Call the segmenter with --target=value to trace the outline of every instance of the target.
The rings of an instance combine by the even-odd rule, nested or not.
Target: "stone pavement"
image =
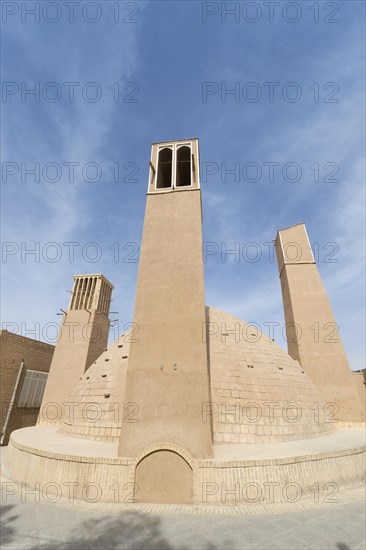
[[[19,495],[7,495],[2,499],[1,550],[15,549],[72,550],[84,549],[107,550],[118,549],[195,550],[243,550],[247,549],[280,550],[310,549],[365,550],[365,500],[358,500],[300,511],[262,515],[198,515],[134,512],[128,511],[115,513],[89,510],[83,511],[51,503],[33,502],[31,497],[25,502]]]

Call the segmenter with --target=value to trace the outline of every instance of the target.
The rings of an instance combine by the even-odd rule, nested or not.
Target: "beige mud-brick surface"
[[[306,452],[305,442],[293,441],[285,443],[254,445],[253,453],[246,456],[232,456],[233,445],[219,446],[214,460],[194,460],[180,450],[168,445],[159,446],[160,452],[167,450],[182,455],[193,473],[193,504],[237,504],[246,501],[246,487],[248,483],[255,483],[263,493],[269,483],[275,484],[278,489],[273,501],[281,503],[283,499],[282,491],[289,484],[295,484],[304,498],[311,496],[314,482],[323,488],[334,483],[338,491],[347,491],[362,485],[365,477],[365,448],[362,430],[345,428],[336,433],[322,436],[316,440],[309,440],[311,452]],[[120,490],[118,501],[124,502],[131,497],[132,487],[138,501],[138,486],[134,487],[136,466],[143,463],[142,459],[155,451],[150,447],[134,460],[116,456],[118,444],[70,437],[54,429],[38,427],[16,431],[12,436],[3,465],[3,474],[14,481],[21,481],[31,487],[50,484],[49,491],[54,491],[53,482],[58,484],[57,492],[65,499],[69,493],[69,483],[75,484],[75,498],[83,500],[84,485],[91,482],[98,484],[100,491],[100,500],[104,502],[115,502],[116,495],[113,487],[117,484]],[[319,441],[319,451],[315,445],[315,441]],[[272,446],[276,456],[272,456]]]
[[[61,423],[61,430],[70,435],[81,438],[119,442],[121,422],[135,422],[138,418],[138,410],[136,404],[125,402],[125,383],[131,335],[124,334],[106,350],[100,356],[84,374],[77,383],[70,401],[73,405],[73,414],[65,414]]]
[[[341,328],[336,323],[329,300],[312,253],[305,225],[301,223],[278,232],[275,241],[280,277],[286,324],[288,328],[288,350],[291,357],[298,360],[306,373],[324,395],[327,401],[335,402],[339,408],[338,418],[343,421],[359,422],[365,419],[364,399],[361,404],[358,390],[341,341]]]
[[[215,444],[267,443],[316,437],[335,429],[337,416],[332,414],[333,408],[326,405],[324,398],[300,366],[276,344],[268,339],[264,334],[258,335],[255,329],[240,319],[217,309],[206,307],[206,320],[201,330],[207,331],[208,353],[210,368],[211,400],[202,402],[198,421],[208,425],[213,422],[214,440]],[[124,392],[126,372],[130,354],[130,340],[133,336],[126,334],[110,346],[81,377],[70,400],[75,405],[73,422],[64,418],[61,428],[65,433],[90,439],[109,441],[117,441],[120,435],[122,422],[127,426],[140,419],[139,402],[128,402]],[[93,404],[97,404],[98,414],[93,418]],[[251,402],[255,408],[247,407]]]
[[[209,368],[207,358],[207,347],[202,337],[202,327],[205,321],[204,280],[202,252],[202,225],[201,192],[196,188],[147,194],[147,199],[138,275],[135,306],[133,318],[138,327],[137,342],[131,342],[126,379],[125,402],[137,403],[139,414],[139,421],[135,423],[122,422],[119,455],[124,456],[134,456],[147,446],[157,443],[172,443],[185,449],[194,457],[210,457],[212,452],[212,432],[210,423],[203,423],[201,419],[202,403],[209,401]]]

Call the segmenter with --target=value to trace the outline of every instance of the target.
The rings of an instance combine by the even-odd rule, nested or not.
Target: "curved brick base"
[[[36,489],[49,499],[83,500],[87,502],[128,503],[138,502],[138,489],[134,484],[136,466],[143,457],[157,450],[166,449],[180,454],[193,470],[193,503],[198,504],[218,505],[227,504],[247,504],[255,506],[277,503],[296,503],[305,498],[310,498],[317,502],[336,502],[342,492],[362,485],[365,475],[365,447],[361,443],[363,430],[349,428],[340,430],[337,442],[331,435],[318,439],[320,452],[297,454],[299,449],[294,446],[294,456],[290,456],[290,446],[284,447],[283,456],[278,456],[280,447],[276,447],[275,458],[264,458],[263,450],[256,459],[253,447],[247,445],[249,460],[214,459],[210,460],[193,460],[184,450],[168,444],[155,445],[146,449],[133,459],[117,457],[117,445],[113,443],[87,442],[69,437],[49,428],[36,427],[19,430],[12,434],[3,465],[3,475],[18,483],[24,483],[24,487]],[[268,444],[268,456],[274,447]],[[233,446],[229,446],[228,453],[233,454]],[[302,449],[307,444],[303,440]],[[342,449],[342,440],[346,441]],[[309,449],[313,448],[309,440]]]

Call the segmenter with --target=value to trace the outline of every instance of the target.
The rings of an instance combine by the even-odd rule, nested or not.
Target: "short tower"
[[[69,308],[65,313],[61,325],[59,338],[55,348],[38,421],[40,423],[57,422],[66,409],[64,403],[68,401],[79,379],[85,371],[99,356],[107,346],[109,331],[109,311],[113,286],[102,274],[93,275],[78,275],[74,277],[74,283],[70,301]]]
[[[363,420],[363,408],[358,397],[357,391],[330,304],[312,252],[305,225],[301,223],[294,226],[278,231],[275,242],[283,300],[289,355],[300,363],[305,371],[322,392],[328,402],[335,402],[340,409],[333,417],[345,422],[358,422]]]

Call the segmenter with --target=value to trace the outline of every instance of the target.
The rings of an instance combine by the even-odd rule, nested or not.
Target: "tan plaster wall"
[[[324,394],[328,401],[336,402],[339,409],[339,419],[343,421],[352,421],[357,422],[365,418],[354,381],[325,289],[321,280],[320,275],[311,253],[304,223],[278,232],[275,242],[278,261],[286,324],[291,326],[296,323],[296,329],[288,330],[288,350],[290,355],[299,361],[305,371]]]
[[[284,458],[228,461],[198,460],[190,461],[193,477],[193,503],[215,504],[219,505],[243,503],[254,506],[262,504],[281,503],[309,498],[315,499],[314,484],[318,484],[319,492],[315,494],[322,500],[334,493],[334,498],[340,498],[343,491],[364,485],[365,459],[365,448],[356,448],[338,451]],[[45,494],[49,503],[53,494],[56,501],[61,497],[71,500],[71,497],[89,502],[133,503],[139,500],[135,484],[136,460],[121,458],[86,457],[66,455],[37,450],[17,443],[15,432],[7,450],[3,466],[3,474],[16,482],[22,482],[28,487],[37,489]],[[156,493],[150,497],[156,503]],[[254,499],[259,494],[263,499]],[[268,492],[271,484],[273,492]],[[295,485],[295,492],[291,484]]]
[[[64,402],[69,400],[80,378],[88,367],[95,361],[107,346],[109,329],[109,320],[106,314],[95,311],[89,312],[85,310],[68,310],[63,319],[59,339],[56,346],[40,411],[39,422],[43,423],[59,421],[65,409]]]
[[[159,441],[174,443],[186,449],[193,456],[208,457],[211,453],[212,437],[210,424],[201,422],[202,403],[209,400],[209,380],[206,345],[202,337],[202,326],[205,320],[204,286],[202,252],[202,232],[201,195],[199,189],[151,194],[147,196],[146,211],[140,259],[134,317],[139,329],[137,342],[131,344],[127,371],[125,401],[137,403],[139,410],[139,423],[122,425],[119,455],[124,456],[135,456],[141,448]]]
[[[148,503],[164,503],[168,504],[172,503],[191,504],[193,497],[193,476],[192,469],[184,459],[176,453],[168,450],[161,450],[152,453],[143,458],[136,467],[135,480],[135,497],[139,502]]]

